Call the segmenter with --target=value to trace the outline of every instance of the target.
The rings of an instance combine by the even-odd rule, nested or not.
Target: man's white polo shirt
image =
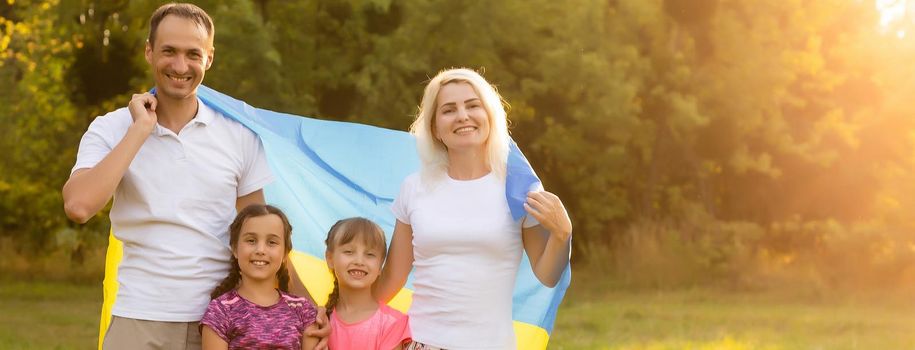
[[[228,228],[236,213],[235,204],[237,198],[261,189],[273,179],[259,138],[243,125],[216,112],[198,100],[198,114],[177,134],[159,124],[142,146],[117,187],[110,215],[114,235],[124,243],[123,256],[118,272],[119,289],[112,313],[118,316],[145,320],[187,322],[200,321],[210,299],[209,294],[227,274],[230,255]],[[73,171],[94,167],[121,141],[133,121],[127,108],[122,108],[94,120],[82,138]]]

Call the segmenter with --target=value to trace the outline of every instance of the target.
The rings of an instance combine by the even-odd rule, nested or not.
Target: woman
[[[392,208],[397,220],[386,265],[375,291],[380,301],[387,302],[403,287],[411,268],[415,267],[413,301],[409,313],[414,341],[409,349],[515,349],[512,321],[512,292],[523,249],[527,252],[535,275],[546,286],[555,286],[569,260],[572,225],[559,197],[545,191],[530,191],[525,206],[528,215],[518,221],[513,221],[505,196],[506,166],[509,148],[506,113],[499,94],[482,76],[469,69],[451,69],[440,73],[427,84],[418,114],[410,132],[415,135],[422,164],[420,172],[406,178]]]

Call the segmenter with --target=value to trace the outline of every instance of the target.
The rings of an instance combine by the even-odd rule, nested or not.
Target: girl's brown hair
[[[381,260],[383,264],[386,256],[386,239],[383,230],[375,223],[368,219],[360,217],[354,217],[341,220],[335,223],[329,231],[325,241],[327,252],[332,253],[337,246],[349,243],[358,238],[369,247],[380,248]],[[329,296],[325,307],[329,318],[339,300],[339,286],[336,277],[332,272],[334,287]]]
[[[230,235],[230,245],[234,253],[237,246],[243,224],[249,218],[270,215],[277,215],[281,220],[284,227],[284,245],[285,255],[288,255],[292,248],[291,236],[292,228],[286,215],[279,209],[273,206],[264,204],[253,204],[248,206],[238,213],[236,217],[229,227]],[[233,253],[231,258],[229,275],[217,286],[211,294],[211,298],[214,299],[227,292],[237,287],[241,279],[240,268],[237,260]],[[276,274],[280,290],[288,293],[289,275],[285,259]]]

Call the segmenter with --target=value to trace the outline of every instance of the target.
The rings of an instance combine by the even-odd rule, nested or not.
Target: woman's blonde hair
[[[509,149],[509,138],[506,105],[496,89],[479,74],[472,70],[464,68],[443,70],[435,76],[426,86],[419,110],[410,128],[410,132],[416,137],[418,153],[421,161],[421,173],[423,178],[434,181],[447,173],[449,164],[446,146],[434,136],[435,118],[437,107],[437,97],[442,87],[452,83],[468,83],[480,98],[489,118],[490,130],[486,143],[487,164],[498,177],[504,179],[506,172],[506,166]]]

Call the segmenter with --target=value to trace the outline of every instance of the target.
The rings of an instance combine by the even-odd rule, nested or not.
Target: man
[[[254,203],[264,203],[263,187],[272,180],[262,144],[254,133],[203,104],[196,96],[196,90],[214,59],[214,25],[208,14],[192,4],[167,4],[156,10],[151,17],[145,56],[155,79],[156,94],[135,94],[127,106],[94,120],[81,140],[76,163],[63,191],[66,215],[73,221],[85,223],[115,197],[110,214],[114,235],[124,243],[123,256],[118,272],[119,290],[112,312],[113,317],[103,343],[104,349],[200,349],[199,322],[210,299],[208,294],[227,274],[230,254],[227,229],[236,211]],[[305,291],[298,279],[293,276],[294,291]],[[317,336],[325,338],[330,329],[325,327]]]

